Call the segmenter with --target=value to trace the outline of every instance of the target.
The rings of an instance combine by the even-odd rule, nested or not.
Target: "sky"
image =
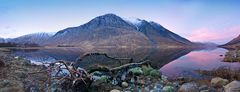
[[[109,13],[113,13],[123,18],[137,18],[144,19],[148,21],[154,21],[160,24],[171,31],[175,33],[192,41],[199,42],[214,42],[220,44],[225,43],[236,37],[240,34],[240,23],[239,19],[240,15],[240,0],[0,0],[0,37],[7,38],[12,38],[20,36],[27,34],[39,32],[56,32],[65,28],[70,27],[79,26],[85,23],[98,16],[103,15]]]

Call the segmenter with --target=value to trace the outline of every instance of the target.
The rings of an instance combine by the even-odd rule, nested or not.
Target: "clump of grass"
[[[198,71],[200,74],[214,77],[219,77],[230,80],[230,81],[235,80],[240,80],[240,69],[232,69],[229,67],[223,66],[215,69],[209,70],[198,70]]]
[[[240,62],[240,50],[232,50],[230,51],[229,51],[226,53],[223,61],[226,62]]]
[[[136,75],[140,75],[144,73],[143,72],[141,68],[139,67],[135,67],[137,68],[133,68],[129,70],[131,72]]]
[[[156,69],[155,69],[148,65],[149,66],[146,65],[144,65],[141,67],[143,71],[143,73],[146,77],[147,76],[156,77],[160,77],[161,75],[160,71]]]
[[[143,65],[142,68],[143,72],[145,76],[150,75],[150,72],[155,69],[152,68],[152,67],[145,65]]]

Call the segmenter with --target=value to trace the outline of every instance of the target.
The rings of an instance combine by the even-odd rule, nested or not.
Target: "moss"
[[[108,76],[101,76],[101,78],[99,80],[103,82],[107,82],[108,80]]]
[[[150,66],[148,66],[144,65],[143,67],[142,65],[143,74],[146,76],[156,77],[160,77],[161,75],[160,71],[159,71],[156,69],[154,69]]]
[[[146,65],[142,66],[142,69],[145,76],[150,75],[150,72],[155,69],[151,68],[153,67],[148,66],[144,66]]]
[[[159,71],[155,69],[154,69],[150,71],[150,76],[155,77],[161,77],[161,75],[160,71]]]
[[[143,74],[143,72],[141,68],[139,67],[135,67],[137,68],[133,68],[129,70],[131,72],[135,75],[139,75]]]

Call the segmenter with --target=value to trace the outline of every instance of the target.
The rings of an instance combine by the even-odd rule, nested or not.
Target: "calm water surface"
[[[193,77],[197,77],[201,76],[199,74],[194,71],[196,70],[210,70],[218,68],[224,66],[230,67],[233,69],[240,69],[240,63],[236,62],[237,63],[233,63],[223,62],[223,60],[224,56],[221,57],[220,55],[224,55],[227,51],[227,50],[219,48],[212,50],[207,50],[193,51],[177,59],[172,61],[165,65],[160,69],[165,75],[173,77],[176,76],[182,76],[187,77],[185,76]]]
[[[20,56],[30,60],[34,63],[41,64],[41,62],[52,62],[56,60],[64,60],[74,62],[78,62],[78,64],[86,66],[90,66],[97,63],[98,64],[107,64],[111,65],[118,64],[120,64],[115,61],[112,61],[107,59],[105,59],[109,61],[106,63],[104,59],[104,57],[92,57],[93,59],[82,61],[81,62],[77,61],[76,60],[84,56],[85,54],[90,53],[106,53],[108,56],[118,58],[132,58],[133,62],[137,62],[143,59],[147,59],[151,61],[151,66],[152,64],[154,68],[156,68],[160,69],[163,73],[164,74],[170,77],[181,77],[179,76],[188,77],[195,77],[197,78],[201,76],[194,70],[209,70],[217,68],[223,66],[229,66],[232,68],[236,69],[240,69],[240,63],[232,63],[222,62],[222,61],[224,57],[219,56],[224,55],[227,51],[227,50],[219,48],[211,50],[204,50],[182,49],[164,49],[142,48],[135,49],[123,48],[105,48],[86,50],[78,48],[45,48],[47,49],[25,50],[16,50],[12,50],[12,53],[18,56]]]

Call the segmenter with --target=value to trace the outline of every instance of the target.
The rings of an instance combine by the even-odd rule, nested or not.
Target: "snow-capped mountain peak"
[[[124,18],[124,20],[134,25],[140,25],[142,21],[141,19],[137,18]]]

